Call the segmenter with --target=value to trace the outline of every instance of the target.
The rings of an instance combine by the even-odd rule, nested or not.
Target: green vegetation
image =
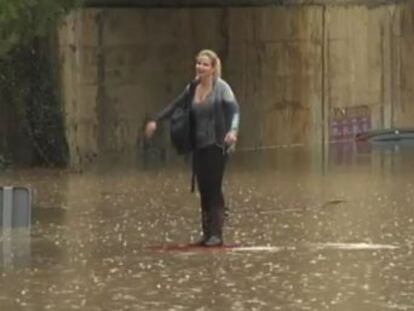
[[[7,124],[15,123],[13,129],[19,133],[18,137],[25,137],[30,145],[19,149],[20,153],[29,152],[33,154],[30,164],[53,166],[66,164],[67,151],[64,133],[62,109],[59,97],[56,69],[57,68],[53,44],[58,20],[72,9],[81,5],[81,0],[0,0],[0,110],[4,112],[3,116],[0,115],[0,122]],[[16,143],[16,135],[9,137],[7,131],[2,131],[0,126],[0,157],[5,160],[4,154],[11,154],[11,157],[15,157],[16,149],[11,147]],[[14,158],[6,160],[13,162]]]
[[[66,14],[72,9],[81,5],[81,0],[0,0],[0,58],[7,57],[8,53],[12,51],[19,46],[30,46],[34,39],[47,37],[54,28],[56,22],[61,16]]]

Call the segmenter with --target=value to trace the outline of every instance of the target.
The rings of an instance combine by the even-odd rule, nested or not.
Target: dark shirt
[[[211,92],[203,102],[198,103],[193,100],[192,107],[192,112],[195,119],[195,145],[197,149],[203,148],[213,144],[215,144],[215,131],[214,122],[210,122],[214,117],[214,103],[212,100]]]

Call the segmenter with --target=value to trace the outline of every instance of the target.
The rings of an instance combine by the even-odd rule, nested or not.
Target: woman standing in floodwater
[[[237,139],[239,124],[239,106],[232,90],[228,83],[221,78],[221,60],[213,50],[201,50],[196,57],[195,71],[196,75],[194,82],[196,84],[191,106],[191,115],[195,125],[191,134],[194,142],[193,151],[194,170],[201,199],[201,220],[203,236],[197,244],[204,246],[219,246],[223,244],[223,229],[225,202],[222,187],[222,183],[228,151],[234,148]],[[170,117],[175,109],[186,96],[190,90],[190,83],[179,96],[158,114],[153,120],[147,123],[145,133],[147,138],[152,137],[157,127],[157,122],[161,121]]]

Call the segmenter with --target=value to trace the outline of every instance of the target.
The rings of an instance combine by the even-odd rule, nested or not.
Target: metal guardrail
[[[24,265],[28,264],[30,260],[31,248],[30,242],[32,198],[32,191],[26,187],[0,186],[0,264],[0,268],[7,269],[14,267],[16,265]]]
[[[24,187],[2,186],[0,189],[0,227],[7,228],[25,227],[26,228],[30,227],[31,223],[31,213],[32,197],[30,188]]]

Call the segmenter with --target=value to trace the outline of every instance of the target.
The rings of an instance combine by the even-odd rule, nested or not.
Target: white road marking
[[[379,250],[383,249],[390,250],[398,249],[398,247],[393,245],[383,244],[360,243],[359,243],[315,243],[317,244],[312,244],[310,245],[319,249],[331,249],[352,250]]]
[[[281,248],[273,246],[244,246],[246,247],[241,246],[240,247],[236,247],[230,248],[227,250],[234,251],[264,251],[273,252],[281,250]]]

